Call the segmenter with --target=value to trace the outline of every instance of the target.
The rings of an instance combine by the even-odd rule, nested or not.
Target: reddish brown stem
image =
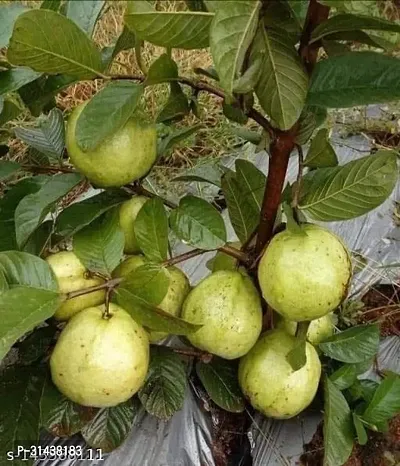
[[[189,357],[197,358],[201,360],[201,361],[205,363],[209,363],[212,359],[213,355],[209,353],[196,350],[192,349],[188,349],[172,348],[172,349],[175,353],[183,355]]]

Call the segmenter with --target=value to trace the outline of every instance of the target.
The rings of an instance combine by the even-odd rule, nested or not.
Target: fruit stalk
[[[116,278],[107,281],[104,283],[97,285],[74,291],[67,293],[66,294],[66,300],[69,300],[74,298],[80,296],[104,289],[112,289],[119,285],[122,281],[124,279],[120,278]]]

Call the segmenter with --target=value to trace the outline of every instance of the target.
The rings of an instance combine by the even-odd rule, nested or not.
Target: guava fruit
[[[334,327],[333,314],[329,313],[322,317],[311,321],[308,329],[307,336],[307,340],[313,345],[318,345],[320,342],[333,335],[334,331]],[[289,321],[285,319],[279,318],[276,324],[276,328],[282,329],[291,335],[294,336],[296,332],[298,323],[293,321]]]
[[[125,241],[124,252],[128,254],[136,254],[140,252],[140,249],[136,239],[136,236],[134,230],[134,223],[137,216],[139,212],[142,207],[146,202],[148,198],[141,196],[133,196],[131,199],[125,202],[120,206],[119,213],[119,218],[120,226],[123,232],[125,237]]]
[[[95,148],[85,152],[78,146],[75,133],[78,119],[87,102],[85,102],[74,109],[69,118],[66,131],[66,147],[72,164],[96,186],[101,187],[119,187],[142,177],[149,171],[156,159],[157,136],[155,126],[143,124],[132,118],[122,127],[113,134],[107,137]]]
[[[179,316],[184,301],[190,290],[190,284],[188,279],[184,273],[177,267],[172,266],[167,268],[170,280],[168,290],[161,303],[157,305],[157,307],[174,316]],[[113,273],[113,277],[123,277],[134,271],[136,269],[147,262],[145,258],[139,254],[128,258],[119,265]],[[166,337],[168,334],[164,332],[154,331],[153,330],[149,332],[149,338],[151,342],[156,342]]]
[[[69,292],[76,291],[98,285],[104,282],[101,278],[88,276],[88,271],[75,254],[71,251],[63,251],[48,256],[46,260],[56,276],[60,292],[64,294]],[[105,301],[105,290],[100,290],[73,298],[63,302],[57,310],[54,316],[57,320],[67,320],[77,313],[88,307],[99,305]]]
[[[307,224],[300,226],[303,234],[286,230],[276,235],[271,241],[259,263],[258,272],[259,281],[263,296],[270,306],[288,320],[297,321],[314,320],[334,310],[343,300],[346,296],[351,276],[352,270],[349,252],[341,240],[327,229],[314,225]]]
[[[294,372],[285,356],[294,348],[297,342],[296,338],[281,330],[272,330],[264,333],[250,351],[239,362],[239,384],[243,393],[254,408],[270,418],[285,419],[295,416],[305,409],[312,402],[317,390],[321,373],[321,366],[318,355],[315,349],[310,343],[306,342],[306,351],[307,363],[300,369]]]
[[[262,312],[260,298],[256,289],[250,278],[237,271],[221,270],[213,273],[204,279],[190,292],[183,305],[182,318],[190,322],[204,325],[199,330],[187,336],[191,343],[196,347],[214,354],[226,359],[236,359],[247,353],[256,342],[260,334],[262,325]]]
[[[147,334],[142,327],[135,322],[126,311],[116,305],[111,303],[109,307],[110,318],[103,318],[104,306],[91,307],[82,311],[71,319],[62,331],[50,359],[50,365],[52,380],[61,392],[68,398],[81,405],[101,408],[114,406],[127,400],[141,388],[147,374],[149,361],[149,344]]]

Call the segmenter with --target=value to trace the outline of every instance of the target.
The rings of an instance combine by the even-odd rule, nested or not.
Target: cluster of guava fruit
[[[272,239],[259,262],[258,271],[258,289],[247,271],[218,255],[214,271],[192,289],[185,274],[177,267],[168,267],[170,282],[167,293],[158,307],[166,312],[202,326],[187,337],[193,346],[227,360],[239,359],[238,381],[244,394],[253,407],[268,416],[282,419],[295,416],[310,404],[316,394],[321,373],[321,365],[315,345],[333,333],[332,313],[346,296],[351,276],[350,254],[340,239],[329,231],[316,225],[304,224],[297,231],[285,230]],[[149,344],[163,339],[167,334],[142,328],[123,308],[112,303],[105,313],[105,291],[99,290],[63,301],[55,315],[56,319],[67,321],[53,352],[50,363],[53,381],[62,393],[81,405],[97,407],[113,406],[130,398],[143,385],[149,366]],[[140,178],[149,171],[155,159],[156,135],[154,127],[142,127],[132,120],[114,135],[106,139],[93,153],[80,151],[75,139],[75,127],[82,107],[78,107],[71,116],[67,130],[67,147],[72,163],[96,185],[102,187],[119,186]],[[141,253],[134,231],[135,220],[147,197],[135,196],[120,206],[120,225],[125,237],[125,260],[113,271],[113,277],[126,277],[149,261]],[[101,278],[90,275],[72,250],[50,255],[47,260],[55,275],[62,293],[68,293],[103,283]],[[298,322],[311,321],[307,336],[305,365],[297,371],[293,370],[286,357],[299,344],[295,335]],[[266,302],[277,314],[274,329],[262,333],[263,317],[261,294]]]

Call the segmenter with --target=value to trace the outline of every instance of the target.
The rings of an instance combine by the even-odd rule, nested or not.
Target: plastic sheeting
[[[189,386],[183,409],[167,422],[158,421],[142,412],[129,436],[122,446],[107,456],[104,461],[77,460],[51,461],[41,461],[36,464],[50,466],[60,465],[67,466],[96,465],[115,466],[214,466],[211,450],[211,424],[208,413],[202,408],[201,403]],[[351,250],[360,254],[367,259],[367,265],[355,276],[351,292],[352,297],[360,295],[375,283],[384,281],[392,283],[397,274],[395,269],[389,272],[380,266],[400,261],[400,234],[393,221],[394,200],[400,199],[400,187],[399,183],[391,196],[383,205],[366,215],[350,221],[325,224],[344,239]],[[289,421],[279,422],[256,415],[251,429],[248,434],[252,448],[253,466],[278,465],[294,465],[302,452],[304,444],[310,440],[321,418],[321,412],[309,410],[304,414]],[[342,140],[337,136],[333,136],[333,142],[341,164],[369,154],[370,145],[367,139],[360,135]],[[382,342],[379,355],[379,365],[400,373],[400,338],[391,336]],[[182,268],[189,277],[193,285],[208,273],[206,263],[214,253],[208,253],[183,263]],[[58,439],[46,434],[42,438],[44,444],[69,445],[85,444],[78,435],[70,439]],[[240,156],[252,161],[266,173],[268,161],[264,154],[252,154],[252,149],[248,147],[247,154]],[[294,181],[297,169],[297,158],[293,157],[289,163],[288,180]],[[224,211],[229,233],[229,240],[235,239],[227,214]],[[234,163],[235,157],[226,157],[225,164],[231,167]],[[178,254],[186,250],[186,246],[179,244],[174,252]],[[199,185],[193,184],[190,189],[195,195]],[[209,188],[208,194],[213,194],[213,188]],[[371,372],[367,377],[374,377]]]

